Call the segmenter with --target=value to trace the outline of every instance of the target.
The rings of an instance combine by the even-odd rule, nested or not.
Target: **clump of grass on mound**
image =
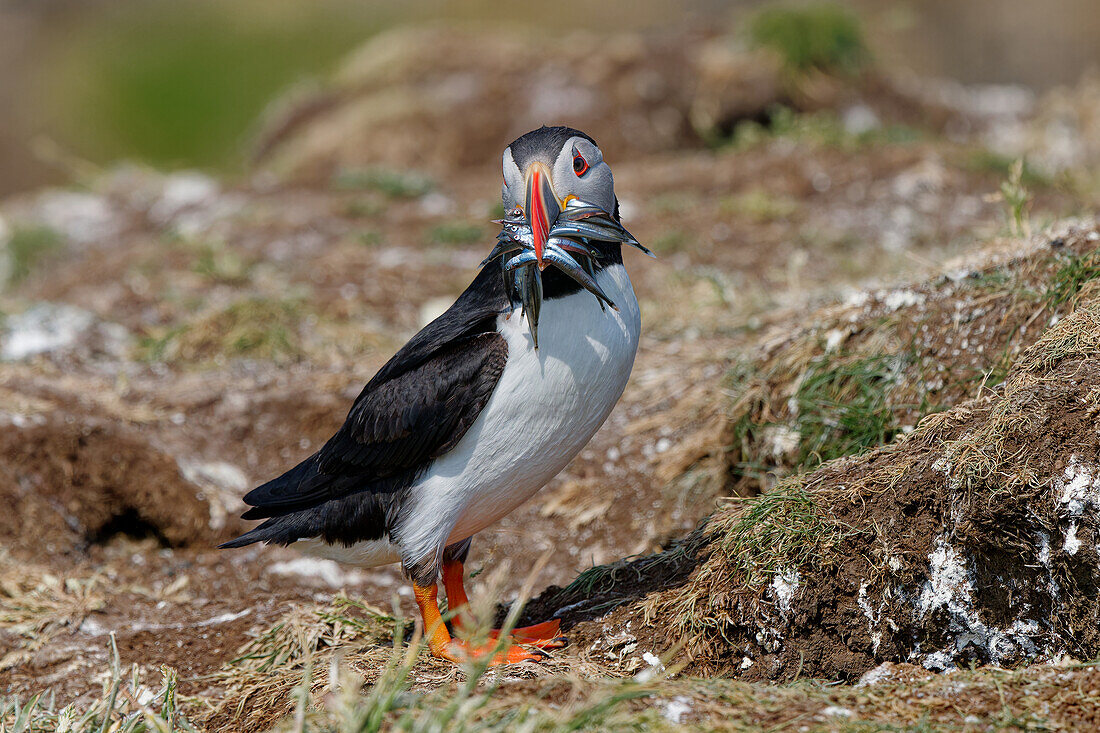
[[[870,54],[859,19],[845,8],[828,2],[800,7],[766,8],[751,18],[748,24],[748,35],[755,45],[773,50],[778,54],[788,72],[803,73],[814,70],[832,73],[854,73],[862,69],[870,60]]]
[[[778,478],[812,469],[824,461],[883,445],[917,424],[921,418],[1001,384],[1018,355],[1038,338],[1044,325],[1069,310],[1100,273],[1100,258],[1093,242],[1082,236],[1057,237],[1058,248],[1046,249],[1017,260],[916,287],[878,292],[848,305],[824,309],[793,330],[764,334],[765,347],[733,364],[727,375],[726,463],[733,480],[729,493],[750,494],[769,488]]]
[[[251,298],[233,303],[226,307],[200,317],[192,323],[167,328],[162,332],[146,336],[140,343],[138,356],[144,360],[195,362],[229,358],[246,358],[265,359],[283,362],[300,358],[306,353],[300,330],[304,310],[298,301]]]
[[[734,440],[741,445],[743,454],[752,455],[754,445],[769,443],[772,455],[791,453],[795,470],[810,469],[824,461],[856,452],[891,440],[900,426],[888,403],[888,394],[896,378],[900,358],[883,355],[824,354],[810,359],[797,379],[793,394],[787,404],[791,419],[786,422],[756,422],[745,412],[733,427]],[[736,470],[763,480],[769,467],[766,462],[741,461]],[[746,367],[742,365],[740,377],[744,380]],[[755,378],[749,366],[748,380]]]
[[[1044,299],[1048,308],[1055,309],[1073,300],[1086,284],[1100,277],[1100,252],[1090,251],[1080,254],[1071,252],[1062,259],[1058,268],[1051,278],[1047,286]]]
[[[708,531],[716,547],[739,582],[749,584],[769,581],[771,577],[785,568],[800,567],[816,556],[827,556],[831,549],[851,532],[828,517],[816,498],[803,487],[801,477],[792,477],[764,495],[750,499],[731,498],[726,511],[721,511],[708,525]]]

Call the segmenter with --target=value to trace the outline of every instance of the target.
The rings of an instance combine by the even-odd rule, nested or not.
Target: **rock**
[[[35,304],[21,313],[6,317],[0,339],[0,361],[21,361],[44,355],[118,359],[124,355],[129,342],[129,333],[122,325],[100,321],[93,313],[72,305],[43,302]]]

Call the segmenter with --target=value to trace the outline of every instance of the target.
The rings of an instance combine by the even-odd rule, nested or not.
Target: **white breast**
[[[458,445],[434,464],[431,470],[410,493],[411,501],[401,516],[399,533],[404,560],[415,560],[471,536],[509,513],[540,489],[572,460],[605,420],[623,392],[635,357],[640,331],[639,307],[624,266],[615,264],[597,273],[597,281],[620,310],[602,309],[595,297],[585,291],[543,302],[539,327],[539,350],[534,349],[526,321],[518,309],[497,321],[509,348],[507,364],[489,402]]]

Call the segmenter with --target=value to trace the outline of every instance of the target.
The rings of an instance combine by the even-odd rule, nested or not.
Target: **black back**
[[[499,263],[488,263],[450,309],[419,332],[370,380],[352,406],[342,427],[319,451],[279,477],[249,492],[243,499],[252,507],[242,517],[268,521],[222,547],[236,547],[262,541],[286,544],[309,536],[346,544],[380,538],[391,530],[405,492],[435,459],[449,450],[462,438],[489,399],[507,360],[507,344],[496,329],[496,318],[511,306],[504,292]]]

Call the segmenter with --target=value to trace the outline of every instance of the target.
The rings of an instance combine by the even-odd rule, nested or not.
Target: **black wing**
[[[371,379],[353,405],[343,426],[317,453],[283,475],[249,492],[243,499],[253,507],[242,516],[247,520],[282,516],[358,492],[392,493],[408,486],[431,461],[453,448],[473,423],[492,394],[507,360],[507,345],[496,329],[496,317],[508,307],[498,266],[485,267],[454,305],[415,336]],[[256,530],[227,544],[231,546],[268,538],[253,535]]]

